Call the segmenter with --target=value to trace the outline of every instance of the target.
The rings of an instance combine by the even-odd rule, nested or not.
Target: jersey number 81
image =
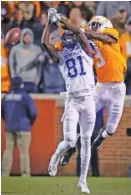
[[[84,70],[82,59],[82,58],[83,57],[79,56],[78,55],[77,60],[79,63],[80,67],[80,71],[79,73],[76,65],[77,64],[74,58],[69,58],[71,59],[66,60],[66,64],[68,71],[68,76],[71,78],[77,77],[78,75],[78,74],[82,76],[87,74],[86,73]]]

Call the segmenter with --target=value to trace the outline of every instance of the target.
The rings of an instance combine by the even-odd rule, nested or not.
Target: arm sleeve
[[[15,56],[15,47],[12,47],[12,48],[9,55],[9,66],[11,77],[12,78],[14,78],[16,75],[16,69]]]
[[[37,109],[35,104],[32,98],[30,98],[32,97],[27,94],[24,95],[25,105],[26,103],[27,116],[30,120],[32,125],[33,125],[36,119],[37,115]]]
[[[97,5],[96,15],[98,16],[102,16],[100,15],[105,16],[106,16],[105,11],[105,3],[103,2],[99,2],[98,7]]]

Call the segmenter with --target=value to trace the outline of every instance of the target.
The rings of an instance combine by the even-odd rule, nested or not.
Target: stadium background
[[[4,42],[4,37],[8,30],[14,27],[19,27],[22,29],[26,27],[30,28],[33,32],[35,37],[35,44],[38,44],[40,47],[40,42],[41,34],[47,19],[47,11],[49,7],[54,7],[63,14],[70,18],[75,24],[74,15],[82,12],[80,25],[85,28],[89,28],[87,23],[91,18],[95,14],[108,16],[112,21],[114,25],[118,30],[122,39],[121,48],[123,43],[123,36],[125,36],[125,42],[127,42],[125,25],[128,18],[130,17],[131,11],[130,6],[131,8],[130,2],[125,2],[121,6],[121,2],[116,2],[115,8],[116,12],[109,14],[109,10],[104,10],[104,4],[102,3],[92,1],[90,2],[65,2],[67,1],[59,2],[38,2],[34,1],[26,2],[11,1],[9,2],[3,1],[1,11],[2,15],[2,19],[1,24],[2,24],[1,51],[2,63],[1,70],[2,92],[8,92],[11,82],[9,66],[8,61],[8,57],[10,49],[5,47]],[[39,83],[39,94],[34,94],[33,97],[36,102],[38,110],[38,117],[32,131],[31,160],[31,166],[32,174],[42,174],[47,171],[47,168],[50,157],[55,148],[58,143],[62,138],[62,125],[60,122],[61,115],[63,111],[64,104],[64,100],[59,95],[53,94],[52,90],[50,96],[47,89],[47,93],[45,90],[41,90],[41,85],[43,87],[43,83]],[[131,166],[131,138],[127,134],[127,128],[131,128],[131,97],[128,95],[125,101],[125,106],[123,115],[116,134],[105,142],[99,152],[100,167],[101,175],[106,176],[127,176],[129,169]],[[73,158],[70,164],[65,168],[59,168],[59,175],[76,175],[76,163],[77,153]],[[13,166],[12,173],[19,173],[19,157],[17,149],[14,152],[14,162]],[[4,125],[2,122],[2,154],[4,149]],[[61,33],[61,28],[54,25],[52,31],[56,36],[55,32]],[[125,49],[123,52],[127,60],[131,58],[131,49],[127,56]],[[49,80],[52,76],[55,81],[55,74],[50,73],[46,79]],[[70,16],[71,10],[77,7],[77,10],[73,16]],[[126,78],[126,84],[129,85],[130,81],[130,76],[128,81]],[[119,18],[122,20],[118,20],[118,16],[120,13],[123,14]],[[20,22],[18,22],[18,18],[22,18]],[[23,10],[18,13],[18,10]],[[131,86],[129,86],[129,91],[131,88]],[[106,118],[106,112],[105,114],[105,120]],[[107,8],[111,9],[110,6]],[[131,39],[127,41],[130,41],[131,43]],[[46,83],[46,80],[43,81]],[[44,70],[44,64],[43,67]]]

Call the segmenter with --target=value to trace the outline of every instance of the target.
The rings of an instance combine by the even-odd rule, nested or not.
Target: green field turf
[[[35,177],[28,178],[16,177],[5,177],[3,178],[2,179],[2,195],[80,195],[82,194],[78,188],[76,187],[78,180],[78,178],[74,177]],[[91,176],[88,180],[89,186],[91,191],[91,195],[131,195],[131,179],[125,178],[91,178]]]

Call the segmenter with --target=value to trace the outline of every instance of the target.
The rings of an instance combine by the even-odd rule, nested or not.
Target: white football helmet
[[[88,26],[90,27],[88,28],[97,32],[100,32],[106,28],[113,28],[113,26],[110,20],[105,17],[101,16],[95,16],[89,21]]]

